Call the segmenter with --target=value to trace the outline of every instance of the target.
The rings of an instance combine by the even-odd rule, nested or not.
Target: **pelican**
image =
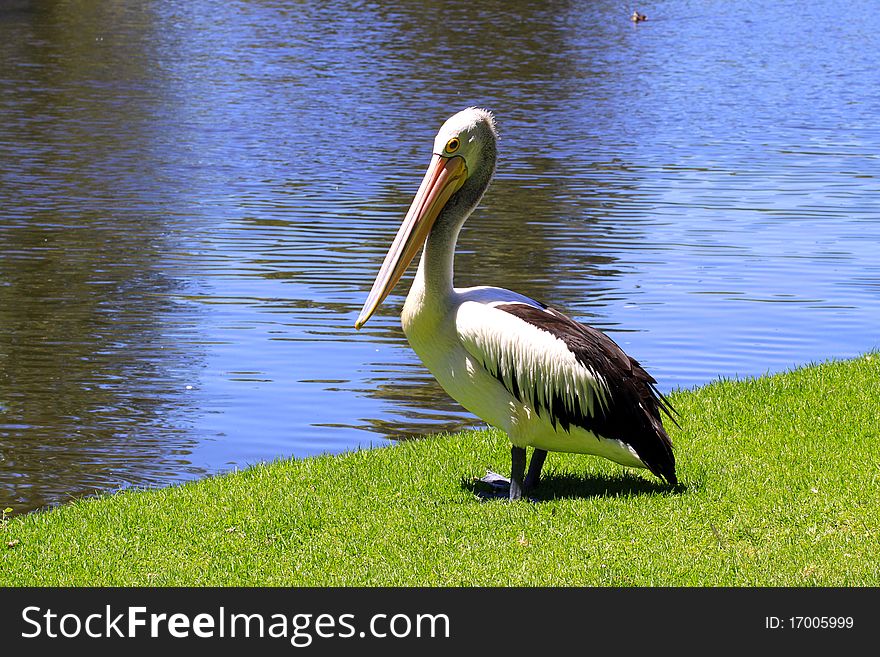
[[[446,120],[435,139],[430,165],[380,269],[354,328],[361,329],[395,286],[421,248],[423,254],[402,311],[401,324],[410,345],[447,393],[466,409],[508,435],[511,442],[511,475],[509,481],[491,472],[482,480],[503,486],[510,500],[517,500],[537,487],[547,451],[595,454],[626,466],[645,468],[671,485],[677,485],[672,445],[662,423],[661,412],[674,421],[672,407],[656,387],[656,380],[605,334],[526,296],[502,288],[483,286],[456,289],[453,285],[454,252],[459,232],[489,186],[495,172],[498,138],[494,116],[487,110],[471,106]],[[526,465],[528,447],[534,448],[527,474]]]

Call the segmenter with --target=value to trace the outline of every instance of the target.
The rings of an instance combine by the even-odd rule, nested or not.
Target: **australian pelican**
[[[508,498],[517,499],[537,485],[547,451],[595,454],[627,466],[645,468],[674,486],[677,482],[672,444],[662,424],[661,411],[671,418],[672,408],[655,386],[657,382],[613,341],[599,330],[575,321],[537,301],[505,289],[485,286],[453,288],[454,252],[459,231],[486,191],[495,172],[497,132],[493,115],[487,110],[472,107],[455,114],[444,123],[435,139],[431,163],[380,270],[354,327],[361,328],[391,291],[424,244],[420,265],[402,311],[402,326],[409,343],[448,394],[468,410],[508,434],[512,445],[512,464]],[[526,447],[535,448],[526,474]]]

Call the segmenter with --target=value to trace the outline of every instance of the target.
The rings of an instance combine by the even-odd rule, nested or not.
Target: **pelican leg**
[[[524,477],[526,468],[527,453],[524,447],[511,446],[511,475],[509,479],[489,470],[485,476],[477,480],[488,485],[493,491],[489,493],[477,493],[481,498],[505,497],[511,500],[518,500],[522,498],[523,494],[536,486],[540,477],[540,472],[546,457],[546,451],[538,449],[534,450],[531,464],[529,468],[528,475]]]
[[[521,499],[524,487],[524,478],[526,462],[526,449],[521,447],[512,446],[511,451],[511,460],[512,464],[511,469],[510,485],[509,500],[515,500]]]
[[[526,477],[523,485],[526,492],[530,491],[536,488],[540,481],[540,476],[547,454],[546,450],[536,448],[533,452]]]

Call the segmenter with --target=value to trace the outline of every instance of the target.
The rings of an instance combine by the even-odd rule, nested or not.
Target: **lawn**
[[[670,396],[680,415],[681,428],[669,427],[677,455],[680,487],[670,489],[644,470],[631,470],[591,456],[550,453],[536,501],[480,500],[472,482],[488,469],[508,472],[510,443],[497,431],[475,431],[401,443],[390,447],[258,465],[242,471],[158,490],[130,491],[73,502],[55,509],[4,519],[0,531],[0,585],[103,585],[486,586],[880,586],[880,354],[872,353],[856,359],[812,365],[789,372],[743,381],[721,381]]]

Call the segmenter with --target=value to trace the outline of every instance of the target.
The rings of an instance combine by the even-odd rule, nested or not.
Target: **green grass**
[[[4,519],[0,528],[0,585],[612,585],[852,586],[880,584],[880,353],[849,361],[827,363],[757,380],[716,382],[701,389],[673,394],[683,428],[672,428],[682,485],[673,491],[644,471],[629,470],[595,457],[551,453],[545,467],[546,477],[536,502],[479,501],[469,482],[488,468],[508,472],[510,444],[498,432],[471,432],[339,455],[278,462],[161,490],[125,492],[71,503],[54,510]]]

